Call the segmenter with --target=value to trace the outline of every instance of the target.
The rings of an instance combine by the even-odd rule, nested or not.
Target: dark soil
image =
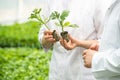
[[[61,40],[60,39],[60,37],[57,33],[56,30],[53,30],[53,34],[52,32],[53,38],[57,41]]]
[[[68,33],[67,31],[63,31],[65,32],[61,32],[61,34],[62,38],[66,40],[68,42],[69,42]]]

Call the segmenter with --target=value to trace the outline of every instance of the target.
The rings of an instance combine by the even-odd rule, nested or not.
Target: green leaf
[[[30,19],[37,18],[37,16],[36,15],[32,13],[30,17],[29,16]]]
[[[53,20],[59,18],[60,14],[56,11],[55,11],[51,13],[50,18],[51,19]]]
[[[54,12],[57,18],[59,18],[60,17],[60,13],[59,13],[56,11]]]
[[[41,8],[39,9],[34,9],[30,17],[28,18],[30,19],[34,19],[38,20],[41,25],[45,25],[45,26],[48,30],[49,28],[47,25],[47,24],[50,20],[50,18],[45,18],[43,15],[42,17],[40,13],[42,9]]]
[[[80,27],[76,24],[72,24],[70,25],[68,26],[70,27]]]
[[[60,18],[60,19],[64,21],[67,16],[69,15],[69,11],[65,10],[64,10],[61,15]]]
[[[39,15],[42,9],[41,8],[39,9],[34,9],[33,12],[32,12],[30,17],[28,18],[32,19],[34,18],[38,19],[38,15]]]
[[[65,22],[63,26],[69,26],[70,24],[70,22]]]
[[[54,20],[55,19],[56,19],[55,13],[52,12],[50,16],[50,19]]]
[[[41,8],[39,9],[34,9],[33,12],[35,14],[39,14],[40,13],[42,9]]]

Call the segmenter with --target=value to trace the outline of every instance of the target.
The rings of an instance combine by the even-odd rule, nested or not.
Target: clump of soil
[[[62,38],[66,40],[68,42],[69,42],[68,33],[67,31],[65,31],[61,32],[61,34]]]
[[[57,41],[61,40],[60,39],[60,37],[57,33],[56,30],[53,30],[53,34],[52,32],[53,38]]]

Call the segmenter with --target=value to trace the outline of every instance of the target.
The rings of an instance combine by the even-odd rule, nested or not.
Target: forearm
[[[96,44],[100,43],[96,40],[79,40],[81,41],[76,41],[77,45],[77,47],[82,47],[87,49],[90,48],[91,45],[96,43]]]

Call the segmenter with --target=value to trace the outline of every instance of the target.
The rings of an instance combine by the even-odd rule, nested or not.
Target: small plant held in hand
[[[43,9],[39,8],[41,9],[34,9],[32,13],[31,12],[31,17],[30,15],[29,19],[35,19],[39,21],[41,25],[44,25],[49,31],[50,29],[47,24],[51,19],[51,16],[47,18],[46,18],[43,16],[41,16],[41,10]],[[60,37],[59,36],[54,29],[52,34],[53,36],[53,38],[57,41],[59,41]]]
[[[65,10],[60,14],[59,12],[55,11],[51,13],[50,18],[53,20],[57,19],[59,21],[55,22],[56,27],[57,26],[60,26],[62,30],[62,32],[60,33],[63,39],[64,39],[68,42],[69,42],[68,33],[67,31],[64,31],[64,27],[79,27],[75,24],[71,24],[69,21],[65,21],[66,17],[68,17],[69,13],[69,11]]]
[[[43,18],[41,15],[41,10],[43,9],[39,8],[41,9],[34,9],[33,12],[32,12],[30,17],[28,18],[31,19],[35,19],[39,21],[41,25],[45,25],[45,27],[49,30],[50,30],[48,26],[47,25],[47,24],[50,20],[50,18]]]

